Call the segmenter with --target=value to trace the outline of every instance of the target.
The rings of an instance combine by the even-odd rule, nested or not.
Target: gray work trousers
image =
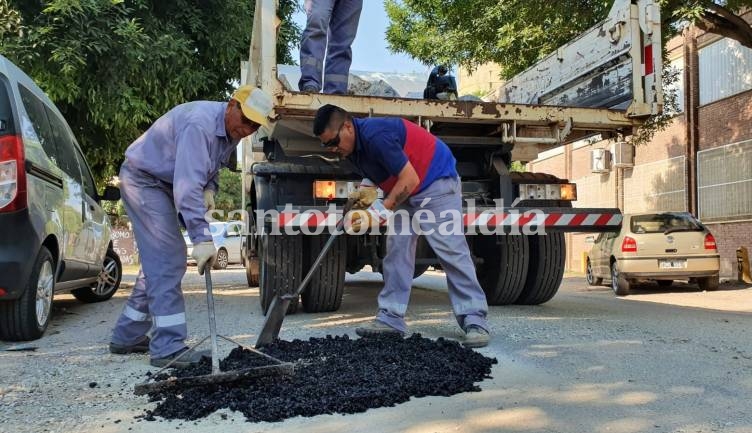
[[[488,307],[485,295],[478,281],[465,236],[460,230],[448,235],[442,235],[439,231],[439,227],[451,219],[450,211],[461,214],[462,206],[460,178],[442,178],[435,181],[422,191],[410,198],[397,209],[407,211],[412,221],[416,212],[422,209],[433,213],[435,221],[421,221],[418,225],[422,232],[427,233],[433,228],[433,233],[425,235],[428,242],[436,254],[446,275],[449,296],[455,316],[461,328],[465,329],[471,325],[476,325],[488,331],[487,316]],[[392,234],[387,237],[387,254],[383,263],[384,287],[378,297],[379,310],[376,319],[403,332],[408,331],[404,318],[407,309],[413,278],[416,248],[418,239],[414,224],[401,217],[398,211],[391,223]],[[420,207],[426,198],[432,199],[424,206]]]

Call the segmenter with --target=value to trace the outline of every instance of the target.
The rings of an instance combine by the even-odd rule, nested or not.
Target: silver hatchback
[[[110,238],[111,227],[99,201],[120,199],[117,188],[108,187],[103,195],[98,195],[91,172],[70,128],[57,108],[29,77],[7,59],[0,55],[0,339],[14,341],[40,338],[49,324],[53,297],[56,292],[69,291],[78,299],[88,303],[109,300],[119,287],[122,270],[119,258],[113,250]]]

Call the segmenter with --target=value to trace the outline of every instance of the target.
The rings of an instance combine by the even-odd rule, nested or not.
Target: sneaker
[[[120,345],[110,341],[109,347],[109,351],[113,354],[117,354],[126,355],[134,353],[145,353],[149,351],[149,347],[150,341],[149,337],[144,337],[140,341],[131,345]]]
[[[464,347],[469,348],[479,348],[487,346],[490,340],[489,332],[482,328],[476,325],[469,325],[466,330],[466,335],[464,340],[462,343]]]
[[[204,357],[211,361],[211,355],[209,351],[197,351],[188,348],[184,348],[166,357],[160,358],[150,358],[150,364],[155,367],[164,367],[170,364],[170,367],[177,368],[183,368],[198,365]]]
[[[316,86],[310,85],[305,85],[301,91],[301,92],[306,93],[319,93],[320,91]]]
[[[363,337],[371,337],[387,335],[395,335],[404,336],[403,332],[400,331],[378,320],[374,320],[366,326],[358,327],[355,331],[358,336]]]

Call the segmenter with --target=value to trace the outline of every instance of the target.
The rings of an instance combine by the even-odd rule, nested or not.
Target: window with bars
[[[700,104],[704,105],[741,92],[752,89],[752,50],[742,46],[736,41],[725,38],[699,49]]]
[[[704,222],[743,220],[752,219],[752,140],[745,141],[698,152],[697,163],[698,171],[698,212],[700,219]]]

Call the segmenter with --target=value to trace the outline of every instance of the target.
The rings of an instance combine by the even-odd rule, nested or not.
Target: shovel
[[[297,298],[304,290],[323,259],[334,243],[343,226],[345,218],[343,217],[337,224],[334,231],[324,246],[305,277],[296,291],[292,293],[283,294],[279,293],[274,297],[266,315],[263,327],[256,342],[256,348],[262,347],[271,343],[278,338],[287,310],[292,300]]]

